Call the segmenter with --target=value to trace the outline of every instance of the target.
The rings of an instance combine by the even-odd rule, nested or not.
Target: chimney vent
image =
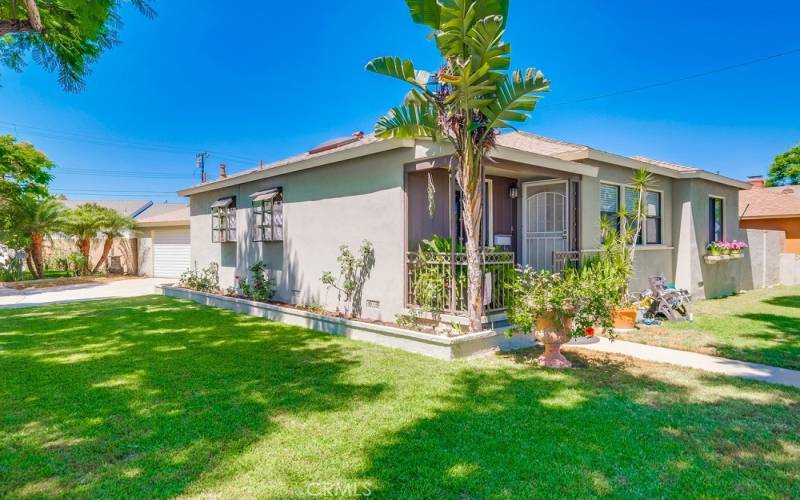
[[[748,178],[748,182],[755,188],[764,188],[765,186],[765,182],[763,176],[759,175],[755,175],[757,176],[749,176]]]
[[[219,166],[219,177],[222,179],[227,177],[226,169],[226,165],[223,163],[222,162]]]

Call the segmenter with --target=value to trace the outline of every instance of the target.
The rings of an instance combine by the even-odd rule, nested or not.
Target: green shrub
[[[185,288],[210,293],[219,293],[219,265],[213,261],[205,268],[201,270],[189,270],[183,273],[179,279],[179,285]]]

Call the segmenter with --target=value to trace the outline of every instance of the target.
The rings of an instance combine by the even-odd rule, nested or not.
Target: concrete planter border
[[[444,360],[449,360],[486,354],[498,350],[509,350],[533,346],[535,342],[531,336],[516,335],[508,338],[501,331],[489,330],[452,337],[446,337],[394,327],[354,320],[349,320],[317,314],[293,308],[207,293],[171,286],[159,286],[163,295],[176,298],[190,300],[198,303],[310,329],[316,330],[321,332],[399,349]]]

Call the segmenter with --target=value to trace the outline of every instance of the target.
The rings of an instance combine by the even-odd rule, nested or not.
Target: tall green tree
[[[104,226],[107,215],[106,209],[94,203],[84,203],[70,211],[64,225],[65,232],[76,239],[76,245],[78,250],[82,255],[84,259],[82,273],[87,275],[92,268],[90,260],[91,245],[92,239],[96,238]]]
[[[483,297],[480,233],[482,214],[482,185],[484,174],[484,160],[494,147],[496,132],[526,120],[535,107],[540,93],[549,90],[549,83],[540,72],[533,68],[515,70],[509,74],[511,46],[503,41],[508,17],[509,0],[406,0],[413,21],[430,28],[443,62],[437,71],[418,70],[412,61],[394,57],[378,57],[367,64],[366,70],[404,81],[412,87],[403,104],[392,109],[376,123],[375,134],[383,138],[429,138],[450,143],[454,150],[454,165],[451,171],[463,193],[462,218],[465,228],[468,275],[468,311],[471,331],[482,329]]]
[[[62,203],[54,198],[36,196],[28,194],[22,197],[10,210],[13,224],[3,230],[13,232],[12,237],[16,238],[19,243],[24,242],[30,256],[29,269],[37,278],[43,278],[45,269],[43,255],[43,244],[46,237],[63,229],[66,211]]]
[[[50,172],[54,164],[45,154],[39,151],[31,144],[24,142],[18,142],[12,135],[0,135],[0,200],[7,201],[17,200],[24,195],[32,195],[47,196],[47,186],[52,179]]]
[[[775,157],[773,162],[769,169],[768,176],[766,183],[769,186],[776,186],[788,184],[791,185],[800,184],[800,144]]]
[[[120,238],[125,232],[134,230],[136,226],[134,219],[120,214],[115,210],[104,208],[101,224],[99,232],[105,237],[103,249],[101,257],[95,265],[92,272],[97,273],[105,263],[116,239]]]
[[[83,88],[90,65],[107,49],[118,43],[118,31],[122,24],[120,10],[124,4],[131,4],[147,17],[155,17],[155,12],[146,0],[0,0],[0,64],[21,72],[28,54],[48,71],[57,71],[60,84],[66,91],[77,91]]]

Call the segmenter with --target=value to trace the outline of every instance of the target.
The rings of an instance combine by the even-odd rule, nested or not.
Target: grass
[[[71,273],[67,271],[51,270],[46,270],[43,277],[44,279],[57,278],[70,277]],[[23,280],[33,280],[38,279],[32,273],[28,271],[23,271]]]
[[[725,298],[701,301],[694,305],[695,322],[667,322],[658,328],[647,328],[634,332],[620,335],[621,339],[648,344],[715,355],[735,359],[800,370],[800,286],[783,286],[766,289],[756,290]]]
[[[406,498],[567,497],[800,497],[800,391],[682,369],[577,351],[567,353],[579,368],[567,371],[542,370],[531,364],[537,351],[449,363],[167,298],[149,297],[0,311],[0,497],[169,497],[179,495],[216,498],[374,495]]]

